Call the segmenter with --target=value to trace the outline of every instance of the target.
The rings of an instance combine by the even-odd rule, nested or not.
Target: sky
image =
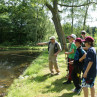
[[[97,27],[97,7],[96,5],[96,10],[95,11],[90,9],[93,9],[92,5],[91,7],[90,5],[88,12],[88,18],[86,20],[86,25],[88,26],[89,25],[91,27]],[[66,19],[68,18],[65,19],[63,18],[67,16],[68,12],[65,12],[65,15],[64,13],[60,14],[62,18],[61,23],[61,24],[65,24],[63,23],[66,22],[64,23],[69,22],[71,23],[71,19]],[[52,14],[50,13],[48,13],[48,15],[51,21],[52,21]],[[75,20],[74,22],[76,23],[78,21]],[[61,10],[60,6],[59,9]]]
[[[96,5],[96,10],[95,11],[90,9],[93,9],[93,6],[90,6],[88,10],[88,18],[86,20],[86,25],[89,25],[91,27],[97,27],[97,7]],[[69,12],[66,13],[65,11],[65,15],[63,12],[61,15],[62,19],[63,18],[61,22],[63,25],[64,23],[64,18],[68,13]],[[67,22],[67,21],[71,23],[70,19],[66,19],[65,22]],[[78,21],[75,20],[74,22],[76,23]]]
[[[92,27],[97,27],[97,10],[93,11],[89,11],[89,15],[92,19],[91,20],[87,19],[87,25],[91,26]]]

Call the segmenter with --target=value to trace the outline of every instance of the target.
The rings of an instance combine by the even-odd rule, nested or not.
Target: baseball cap
[[[94,40],[91,36],[87,36],[83,41],[86,42],[84,41],[90,42],[94,42]]]
[[[76,38],[75,42],[77,42],[82,43],[82,39],[80,38]]]
[[[69,36],[73,38],[76,39],[76,35],[75,34],[72,34]]]
[[[81,31],[82,34],[86,34],[86,31],[84,30]]]
[[[52,36],[48,39],[52,40],[50,39],[54,39],[55,40],[56,39],[55,36]]]

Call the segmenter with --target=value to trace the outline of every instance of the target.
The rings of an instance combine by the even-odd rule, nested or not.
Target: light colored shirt
[[[55,43],[50,43],[50,45],[48,41],[47,45],[48,43],[49,45],[49,56],[53,56],[54,54],[54,49]],[[57,45],[58,51],[60,50],[61,51],[62,50],[60,45],[57,41]]]

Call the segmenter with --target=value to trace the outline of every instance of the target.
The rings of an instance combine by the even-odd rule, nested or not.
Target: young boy
[[[81,90],[81,75],[80,77],[81,73],[81,72],[83,69],[84,60],[86,56],[86,53],[83,49],[81,45],[82,41],[82,39],[81,38],[77,38],[75,41],[75,44],[77,48],[76,51],[74,58],[73,64],[74,68],[72,72],[72,76],[71,74],[73,82],[75,86],[75,90],[74,88],[73,92],[77,92],[77,94],[79,94]]]
[[[90,89],[91,93],[91,97],[95,97],[95,94],[94,83],[96,75],[96,51],[93,46],[94,39],[91,37],[89,36],[85,38],[84,43],[85,41],[85,46],[89,48],[88,49],[85,61],[84,68],[83,78],[82,85],[84,93],[84,97],[88,97],[88,86]]]
[[[76,39],[76,35],[75,34],[71,34],[69,37],[69,42],[70,40],[71,46],[69,52],[65,52],[66,55],[67,53],[69,60],[69,62],[73,60],[74,60],[75,50],[76,52],[76,47],[74,41]],[[71,74],[73,69],[73,65],[71,64],[69,64],[69,74],[68,79],[65,83],[64,81],[63,84],[71,84],[71,79],[72,81]]]

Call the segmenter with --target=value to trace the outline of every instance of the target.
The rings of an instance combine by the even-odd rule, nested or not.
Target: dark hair
[[[94,46],[94,42],[87,42],[89,45],[93,47]]]

